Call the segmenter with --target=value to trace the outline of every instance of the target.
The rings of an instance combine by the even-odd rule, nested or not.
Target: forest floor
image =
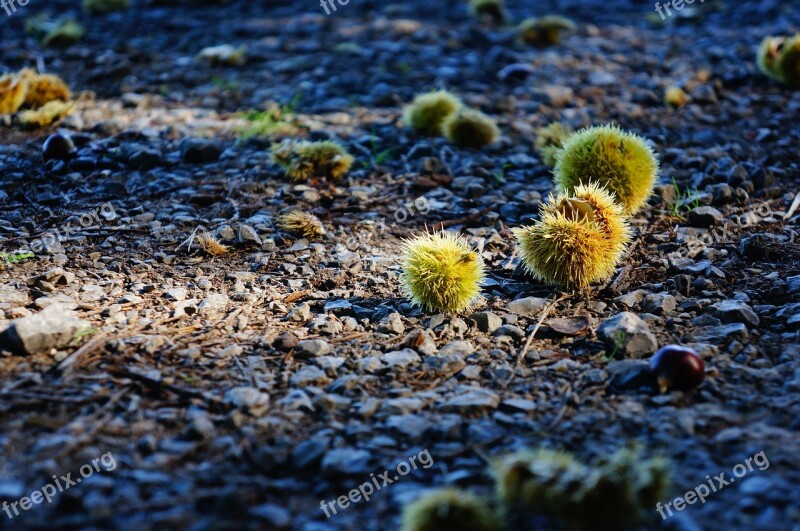
[[[37,65],[64,77],[79,96],[76,112],[59,125],[79,146],[70,162],[42,162],[42,143],[53,130],[23,131],[7,121],[0,129],[0,252],[15,253],[41,239],[44,248],[33,257],[7,263],[0,275],[0,328],[43,311],[50,314],[35,340],[59,345],[34,354],[0,352],[0,500],[12,502],[95,459],[92,478],[11,519],[0,511],[0,528],[115,528],[394,529],[403,505],[429,487],[454,484],[488,496],[493,488],[490,461],[520,448],[546,446],[568,450],[588,462],[636,440],[647,454],[671,459],[673,498],[762,452],[769,463],[663,522],[653,506],[643,529],[800,529],[800,212],[789,212],[800,189],[800,95],[760,75],[754,60],[760,38],[800,28],[796,2],[705,2],[657,27],[649,3],[634,8],[627,2],[508,2],[514,19],[560,11],[578,22],[578,29],[557,46],[541,50],[516,43],[512,30],[481,25],[458,2],[451,8],[419,0],[396,3],[354,0],[329,15],[312,2],[138,3],[127,12],[88,17],[67,1],[48,2],[51,14],[73,13],[87,28],[85,39],[67,48],[42,48],[22,27],[41,8],[33,3],[0,21],[0,66],[9,71]],[[634,218],[635,242],[615,278],[585,293],[564,293],[531,279],[519,266],[510,229],[536,218],[540,201],[552,191],[551,173],[533,149],[534,130],[557,120],[578,128],[611,121],[651,139],[661,160],[660,183],[649,207]],[[467,235],[490,272],[478,307],[460,316],[430,315],[411,306],[399,288],[402,239],[441,225]],[[402,108],[415,93],[445,86],[499,121],[502,141],[479,152],[454,148],[442,139],[421,138],[402,127]],[[339,139],[357,159],[353,170],[341,184],[316,186],[289,183],[269,161],[270,139],[248,133],[254,112],[271,103],[273,111],[259,115],[265,128],[294,127],[298,136]],[[597,335],[597,326],[624,310],[637,314],[658,344],[691,344],[706,361],[706,380],[695,392],[659,394],[636,384],[652,351],[624,338],[616,347]],[[320,507],[414,456],[426,464],[328,519]],[[297,205],[320,216],[327,230],[324,239],[308,241],[284,235],[275,225],[277,214]],[[201,49],[224,43],[249,47],[243,66],[206,65],[192,60]],[[198,248],[198,232],[216,233],[231,252],[211,258]],[[684,87],[692,101],[678,110],[664,104],[663,93],[671,85]],[[532,67],[526,76],[501,80],[499,70],[520,63]],[[74,328],[74,338],[51,337]]]

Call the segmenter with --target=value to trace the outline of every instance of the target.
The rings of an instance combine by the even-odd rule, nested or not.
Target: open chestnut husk
[[[674,390],[688,391],[697,387],[703,382],[705,374],[704,363],[698,354],[690,348],[678,345],[667,345],[658,350],[649,360],[649,370],[655,378],[662,393]]]

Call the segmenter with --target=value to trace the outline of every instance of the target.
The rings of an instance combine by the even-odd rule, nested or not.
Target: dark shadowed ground
[[[138,2],[127,12],[87,17],[71,1],[31,2],[10,18],[0,11],[0,73],[38,65],[65,78],[79,97],[76,112],[59,125],[79,146],[70,162],[42,162],[42,142],[53,130],[24,131],[0,117],[0,252],[15,252],[42,238],[45,249],[0,271],[0,327],[51,306],[56,322],[74,315],[92,326],[61,347],[34,354],[0,353],[0,500],[15,501],[96,459],[99,473],[12,519],[0,511],[0,528],[189,529],[395,529],[402,505],[431,486],[455,485],[488,495],[494,485],[486,462],[519,448],[552,445],[591,461],[631,441],[673,460],[673,498],[762,451],[770,463],[662,523],[654,507],[644,529],[800,529],[800,331],[799,212],[786,215],[800,188],[800,95],[761,76],[753,60],[761,37],[800,30],[799,2],[699,2],[665,27],[652,26],[653,2],[509,2],[514,19],[555,12],[572,17],[580,27],[560,45],[540,51],[517,43],[511,30],[479,25],[460,2],[352,0],[329,17],[315,2]],[[528,222],[552,188],[549,171],[533,150],[534,129],[560,119],[576,128],[611,121],[651,139],[662,161],[660,185],[648,208],[633,220],[637,239],[616,277],[586,294],[565,294],[532,280],[519,269],[509,228]],[[441,223],[470,237],[491,272],[479,306],[459,318],[424,314],[404,300],[399,283],[401,240]],[[270,140],[241,134],[249,124],[240,112],[263,109],[272,101],[305,137],[339,139],[358,158],[353,172],[336,187],[289,184],[269,161]],[[659,344],[692,344],[706,362],[706,380],[696,392],[659,395],[636,384],[653,349],[609,348],[595,332],[599,324],[623,310],[638,314]],[[504,136],[498,144],[478,153],[410,134],[401,124],[401,107],[420,91],[443,86],[497,119]],[[88,34],[73,46],[44,48],[23,30],[24,19],[45,10],[82,19]],[[319,507],[411,457],[428,455],[433,461],[329,519]],[[275,216],[297,204],[321,217],[328,233],[321,241],[296,240],[276,230]],[[249,47],[245,66],[209,66],[192,60],[202,48],[225,43]],[[219,236],[232,252],[210,258],[187,240],[204,229]],[[684,86],[692,101],[677,111],[662,103],[669,85]],[[517,62],[533,67],[527,79],[500,81],[498,71]],[[550,300],[557,301],[526,351],[526,341]],[[537,528],[555,528],[546,517],[537,517]]]

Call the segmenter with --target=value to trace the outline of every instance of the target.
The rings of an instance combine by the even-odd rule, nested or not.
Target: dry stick
[[[528,338],[517,360],[516,368],[519,368],[529,348],[536,333],[547,316],[555,305],[562,300],[570,296],[566,294],[562,294],[562,296],[557,298],[555,295],[552,302],[543,310],[537,323]],[[516,373],[516,369],[502,387],[505,388],[512,382]]]
[[[175,248],[174,252],[177,252],[182,246],[187,245],[187,253],[192,251],[191,250],[191,246],[194,240],[195,235],[198,230],[201,226],[197,226],[192,232],[190,236],[182,243],[177,247]]]
[[[786,220],[790,218],[800,206],[800,192],[798,192],[791,206],[785,215],[783,219]]]

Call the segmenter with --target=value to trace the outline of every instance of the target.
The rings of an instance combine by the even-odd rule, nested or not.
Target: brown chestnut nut
[[[67,136],[59,134],[53,134],[47,138],[43,146],[43,160],[50,160],[52,159],[65,161],[69,159],[75,150],[75,146],[71,138]]]
[[[672,390],[692,390],[703,382],[705,374],[704,369],[704,362],[696,352],[690,348],[678,345],[667,345],[658,350],[650,359],[649,364],[650,371],[656,379],[662,393]]]

